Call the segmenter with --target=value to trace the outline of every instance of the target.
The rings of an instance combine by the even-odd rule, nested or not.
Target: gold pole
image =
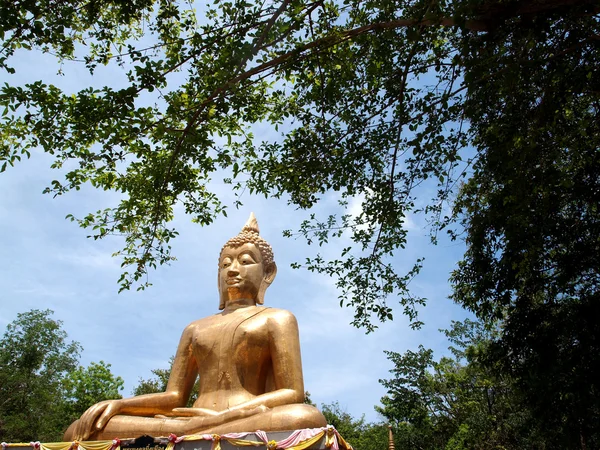
[[[388,425],[388,433],[389,445],[389,449],[387,450],[395,450],[395,446],[393,437],[392,426],[390,425]]]

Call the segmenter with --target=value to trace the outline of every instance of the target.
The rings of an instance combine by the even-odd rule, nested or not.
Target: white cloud
[[[68,252],[62,251],[57,253],[55,257],[57,261],[61,261],[73,266],[86,267],[93,269],[117,269],[121,267],[118,259],[111,256],[111,253],[106,250],[102,251],[88,244],[78,248],[72,249]]]
[[[39,285],[32,287],[30,283],[25,282],[22,286],[29,286],[27,287],[20,287],[16,286],[13,290],[14,293],[25,296],[32,297],[46,297],[61,298],[70,297],[74,295],[74,291],[62,291],[54,289],[50,289],[44,286]]]

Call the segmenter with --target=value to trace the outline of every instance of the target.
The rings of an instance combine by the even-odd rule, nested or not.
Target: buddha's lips
[[[230,278],[232,279],[227,279],[226,282],[229,285],[236,284],[242,281],[241,280],[240,278]]]

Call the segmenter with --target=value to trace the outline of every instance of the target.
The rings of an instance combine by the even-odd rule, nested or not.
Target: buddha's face
[[[255,304],[261,285],[266,277],[261,254],[257,247],[252,243],[246,243],[236,248],[226,247],[222,251],[219,263],[219,288],[222,298],[227,301],[243,299],[252,300]]]

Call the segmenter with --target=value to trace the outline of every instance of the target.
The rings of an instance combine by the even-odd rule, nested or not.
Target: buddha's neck
[[[234,299],[229,299],[226,303],[224,310],[225,312],[232,311],[237,309],[256,305],[255,299],[247,298],[238,298]]]

